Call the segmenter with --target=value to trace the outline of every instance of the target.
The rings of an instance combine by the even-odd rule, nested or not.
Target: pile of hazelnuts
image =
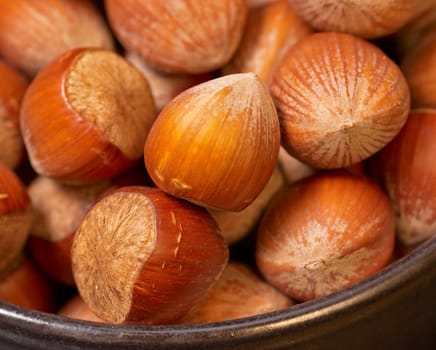
[[[253,1],[241,0],[125,0],[0,1],[0,300],[30,308],[96,322],[154,324],[199,323],[235,319],[288,308],[297,303],[324,297],[362,281],[432,236],[436,231],[436,97],[436,1],[298,0]]]

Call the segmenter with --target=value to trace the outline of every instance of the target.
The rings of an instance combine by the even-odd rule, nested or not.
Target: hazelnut
[[[394,35],[393,42],[399,55],[404,57],[408,55],[413,52],[420,41],[432,32],[436,30],[436,0],[429,0],[428,3],[433,3],[433,7],[429,8],[411,22],[409,23]]]
[[[45,312],[54,312],[56,304],[56,292],[55,288],[33,264],[29,259],[20,256],[13,266],[6,273],[4,270],[0,277],[0,300],[27,308]]]
[[[58,312],[59,315],[70,318],[88,321],[104,323],[105,321],[97,316],[92,311],[86,304],[80,296],[81,295],[75,295],[69,299],[61,308]]]
[[[290,307],[294,304],[292,300],[268,284],[258,276],[250,266],[234,261],[230,261],[227,265],[218,281],[212,287],[202,301],[191,310],[180,322],[184,324],[218,322],[252,316],[283,309]]]
[[[0,163],[0,258],[0,272],[8,268],[8,265],[12,263],[21,253],[29,234],[31,224],[32,216],[30,201],[25,187],[18,177],[6,166]]]
[[[64,185],[52,179],[44,177],[37,177],[30,185],[28,190],[34,209],[34,217],[28,246],[31,256],[41,269],[51,278],[57,282],[68,285],[75,285],[71,267],[71,249],[75,233],[87,211],[102,193],[111,186],[109,182],[105,182],[86,186],[72,186]]]
[[[349,0],[345,1],[337,0],[290,0],[304,20],[317,30],[343,32],[370,39],[385,36],[394,33],[404,26],[409,22],[434,5],[434,0],[426,1],[394,0],[386,1],[362,0]]]
[[[89,0],[77,0],[73,1],[63,0],[46,0],[42,1],[26,0],[19,0],[15,1],[0,1],[0,55],[13,65],[29,75],[33,76],[48,63],[63,52],[77,47],[99,47],[109,49],[113,49],[113,40],[102,16]]]
[[[406,245],[416,245],[436,233],[436,169],[434,165],[434,159],[433,152],[436,152],[436,109],[417,109],[412,110],[405,125],[395,139],[386,146],[377,156],[378,164],[383,183],[392,201],[397,218],[397,231],[400,241]]]
[[[211,208],[235,211],[240,211],[249,205],[263,189],[271,176],[277,160],[280,142],[279,123],[275,107],[269,94],[258,78],[252,73],[242,73],[225,76],[203,83],[184,91],[170,102],[162,111],[153,125],[145,143],[144,154],[145,163],[150,176],[157,186],[170,194]]]
[[[156,324],[173,322],[189,311],[204,295],[221,274],[227,262],[228,256],[228,248],[216,224],[205,209],[174,198],[157,189],[133,186],[121,188],[102,198],[88,212],[76,233],[72,250],[72,260],[74,277],[80,294],[86,303],[97,316],[112,323],[135,323]]]
[[[401,67],[409,85],[412,102],[412,106],[416,108],[428,107],[429,108],[436,108],[436,29],[424,37],[418,43],[404,58]]]
[[[409,93],[407,84],[398,66],[373,44],[347,34],[335,33],[317,33],[302,40],[290,49],[276,68],[270,90],[278,108],[281,128],[282,144],[291,155],[316,168],[342,168],[363,160],[380,150],[384,146],[397,134],[405,122],[409,111]]]
[[[139,53],[149,64],[159,70],[171,73],[182,73],[197,74],[212,71],[220,67],[228,61],[234,53],[239,43],[244,27],[247,11],[246,0],[218,0],[210,1],[178,0],[177,5],[172,1],[150,0],[126,0],[121,2],[117,0],[106,0],[105,4],[108,17],[111,26],[119,40],[126,49]]]
[[[139,69],[149,83],[157,111],[160,112],[166,104],[180,93],[193,86],[211,79],[211,75],[209,74],[196,75],[178,74],[167,74],[156,70],[151,67],[137,54],[133,52],[128,52],[125,57],[131,63],[138,69]]]
[[[228,74],[246,72],[252,72],[257,74],[263,83],[269,83],[270,77],[274,67],[286,50],[297,42],[311,33],[311,29],[303,21],[295,11],[288,0],[281,0],[266,3],[262,6],[251,8],[248,15],[244,33],[237,51],[228,64],[221,69],[224,74]]]
[[[21,112],[21,130],[30,161],[34,169],[38,174],[56,179],[65,183],[80,185],[95,183],[114,177],[125,171],[142,157],[145,138],[155,118],[153,100],[147,82],[140,72],[121,57],[110,51],[98,49],[76,49],[65,53],[46,66],[31,83],[24,97]]]
[[[0,162],[13,169],[17,167],[21,162],[25,155],[23,142],[21,136],[19,126],[19,111],[22,98],[28,85],[25,79],[16,71],[1,60],[0,61]]]
[[[327,295],[363,280],[381,269],[388,263],[393,253],[395,237],[395,217],[389,199],[379,187],[361,175],[355,175],[345,171],[321,172],[294,183],[281,193],[268,209],[259,226],[256,249],[256,263],[264,277],[274,286],[294,299],[304,301]]]

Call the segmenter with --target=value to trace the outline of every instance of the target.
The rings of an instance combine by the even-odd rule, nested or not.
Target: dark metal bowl
[[[0,349],[41,349],[45,350],[82,349],[234,349],[319,349],[326,350],[348,349],[352,350],[401,349],[407,350],[436,349],[436,237],[433,237],[402,258],[398,260],[367,280],[329,296],[300,304],[285,310],[232,321],[190,326],[148,326],[110,325],[80,321],[25,309],[6,303],[0,303]]]

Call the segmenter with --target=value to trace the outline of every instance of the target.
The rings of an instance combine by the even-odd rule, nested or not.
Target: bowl
[[[69,319],[64,317],[30,310],[6,303],[0,303],[0,348],[12,350],[25,349],[62,350],[77,349],[151,349],[156,350],[199,349],[272,349],[325,350],[350,349],[354,350],[399,349],[409,350],[436,349],[436,235],[378,273],[360,283],[325,297],[295,305],[289,309],[231,321],[194,325],[162,326],[110,325]]]

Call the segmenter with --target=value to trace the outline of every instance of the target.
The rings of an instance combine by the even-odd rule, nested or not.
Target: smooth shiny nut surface
[[[151,177],[158,187],[175,196],[212,208],[238,211],[248,206],[257,196],[269,180],[277,160],[280,140],[278,117],[271,98],[261,81],[253,73],[242,73],[221,77],[196,86],[185,91],[170,102],[159,115],[150,132],[145,144],[144,153],[145,164]]]

